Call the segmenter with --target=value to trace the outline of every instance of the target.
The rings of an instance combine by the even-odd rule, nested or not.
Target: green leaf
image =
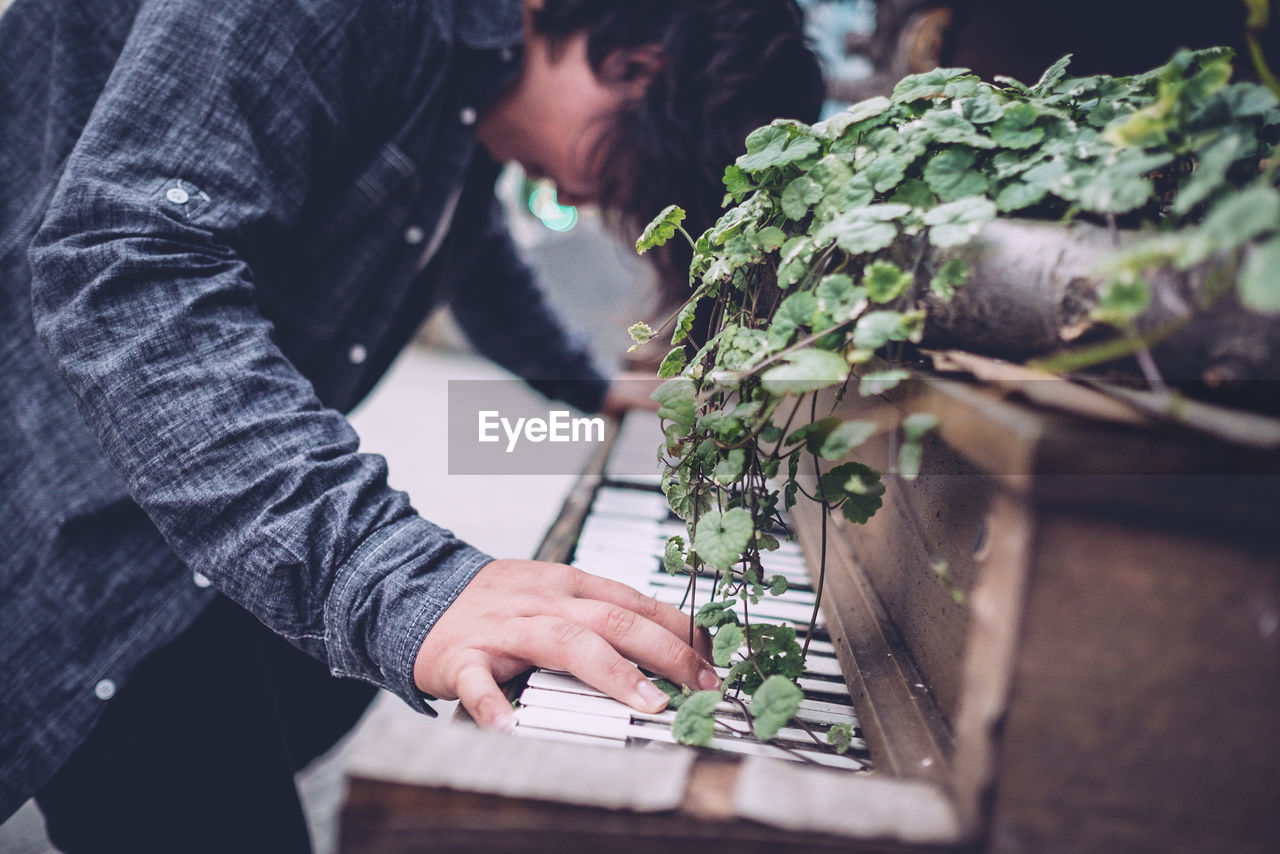
[[[912,178],[904,181],[900,184],[890,198],[890,202],[906,204],[916,208],[928,208],[937,203],[937,198],[925,182],[919,179]]]
[[[974,124],[986,124],[994,122],[1001,118],[1004,109],[1000,102],[997,98],[985,93],[981,93],[973,96],[962,98],[956,102],[959,106],[961,115],[970,122]]]
[[[889,246],[897,236],[898,230],[893,224],[879,221],[867,216],[864,209],[857,209],[840,215],[822,227],[814,237],[814,242],[819,248],[828,245],[833,239],[840,248],[851,254],[858,254],[876,252]]]
[[[713,479],[722,486],[728,486],[738,481],[742,478],[745,465],[746,453],[744,449],[735,449],[728,452],[725,458],[716,465],[712,475]]]
[[[875,433],[876,423],[861,421],[849,421],[842,423],[827,433],[816,448],[811,448],[820,458],[833,460],[841,458],[854,448],[863,444]]]
[[[714,636],[712,650],[714,663],[720,667],[728,666],[732,657],[741,647],[745,638],[742,628],[735,622],[722,624]]]
[[[779,574],[775,574],[770,579],[769,586],[769,590],[772,595],[777,596],[784,594],[789,589],[789,583],[787,577]]]
[[[907,337],[903,328],[903,314],[892,311],[874,311],[863,315],[856,324],[854,334],[854,344],[858,349],[873,351],[883,346],[890,340],[905,341]]]
[[[826,743],[833,746],[838,754],[844,754],[851,748],[854,736],[854,724],[833,724],[828,730],[825,736]]]
[[[930,289],[946,300],[950,300],[954,293],[955,289],[963,285],[968,278],[968,270],[964,261],[956,257],[947,261],[932,278],[930,284]]]
[[[902,382],[910,378],[910,372],[899,369],[889,369],[881,371],[869,372],[861,377],[859,385],[859,394],[863,396],[871,396],[881,394],[894,388]]]
[[[848,376],[849,366],[839,354],[823,350],[809,349],[790,354],[786,363],[769,369],[762,375],[762,384],[769,393],[778,395],[807,392],[843,383]]]
[[[735,164],[730,164],[725,170],[723,180],[727,193],[735,203],[740,203],[755,187],[747,173]]]
[[[978,234],[984,224],[995,218],[996,206],[989,199],[979,196],[973,196],[940,205],[926,212],[924,218],[925,223],[931,227],[930,240],[936,248],[945,248],[965,243]]]
[[[672,734],[679,743],[703,747],[711,741],[714,731],[714,714],[716,706],[722,699],[719,691],[699,691],[691,694],[686,698],[678,710],[672,726]]]
[[[909,441],[919,441],[930,431],[936,429],[940,422],[937,416],[930,413],[914,413],[903,420],[902,427],[905,438]]]
[[[1153,194],[1152,181],[1144,176],[1148,173],[1169,163],[1174,158],[1171,153],[1147,155],[1135,149],[1118,154],[1115,162],[1092,172],[1092,176],[1080,183],[1076,197],[1082,208],[1097,212],[1123,213],[1142,206],[1150,200]]]
[[[1047,95],[1064,77],[1073,54],[1066,54],[1047,69],[1036,84],[1032,88],[1032,93],[1039,96]]]
[[[958,100],[963,100],[979,93],[984,85],[978,75],[968,74],[953,79],[946,84],[943,90],[943,96],[952,100],[953,104]]]
[[[824,189],[824,197],[814,208],[813,226],[825,224],[844,212],[855,211],[871,203],[874,196],[874,191],[866,175],[858,174],[850,178],[847,182],[836,187],[833,191]]]
[[[790,680],[780,675],[773,675],[768,677],[752,695],[751,710],[754,721],[753,727],[756,737],[762,740],[768,740],[776,736],[778,730],[792,718],[798,709],[803,695],[799,687]]]
[[[775,226],[770,226],[759,230],[753,234],[753,238],[756,244],[767,253],[778,249],[783,245],[787,238],[786,234],[782,229]]]
[[[636,244],[637,253],[643,254],[650,249],[664,245],[676,232],[680,224],[685,219],[685,211],[677,205],[669,205],[660,212],[657,217],[646,226]]]
[[[770,344],[777,350],[787,345],[792,335],[799,329],[811,327],[814,314],[817,307],[817,301],[812,293],[804,291],[789,295],[779,305],[767,335]]]
[[[778,286],[785,288],[803,278],[808,269],[816,248],[813,242],[805,234],[791,238],[781,249],[781,258],[778,270]]]
[[[696,508],[692,491],[686,485],[663,483],[663,491],[667,498],[668,504],[676,515],[685,520],[691,519],[695,514],[695,510],[700,513],[710,507],[710,498],[706,493],[710,490],[705,489],[699,492]]]
[[[993,148],[997,144],[988,137],[978,133],[971,122],[954,112],[934,110],[924,115],[923,126],[933,140],[938,143],[954,143],[974,148]]]
[[[911,277],[890,261],[877,260],[866,267],[863,274],[863,282],[870,300],[877,303],[887,303],[897,298],[908,288],[912,281]]]
[[[734,508],[724,512],[712,511],[699,518],[693,546],[699,558],[712,567],[723,570],[728,569],[741,558],[743,552],[749,544],[754,527],[751,515],[746,509]]]
[[[668,538],[664,548],[663,565],[664,570],[671,576],[678,574],[685,564],[684,539],[677,534]]]
[[[634,344],[629,348],[628,352],[634,351],[648,342],[653,338],[654,332],[648,324],[644,322],[637,322],[628,328],[628,333]]]
[[[668,704],[668,708],[677,711],[687,697],[686,690],[665,679],[659,678],[649,680],[667,695],[669,700]]]
[[[1208,243],[1209,252],[1226,251],[1242,246],[1257,237],[1280,228],[1280,191],[1259,179],[1241,191],[1230,195],[1212,207],[1206,216],[1201,230]],[[1201,261],[1202,257],[1188,259],[1192,264]]]
[[[822,146],[814,137],[804,135],[792,136],[787,128],[774,125],[769,125],[752,132],[747,138],[746,145],[748,153],[737,158],[736,165],[746,172],[754,173],[770,168],[783,166],[803,160],[819,152]]]
[[[906,480],[910,481],[918,477],[922,463],[923,450],[920,443],[908,441],[903,443],[899,448],[897,466],[899,475]]]
[[[738,618],[736,613],[737,599],[727,599],[707,603],[699,608],[694,617],[695,625],[706,628],[711,628],[728,623],[738,623]]]
[[[919,99],[936,97],[943,94],[946,84],[952,80],[968,74],[969,68],[938,68],[924,73],[905,77],[895,85],[891,99],[895,103],[903,103]]]
[[[885,487],[880,481],[880,473],[865,465],[855,462],[848,462],[833,468],[819,478],[818,495],[829,504],[833,505],[842,502],[841,509],[845,518],[856,524],[863,524],[880,508]]]
[[[672,339],[671,344],[678,344],[685,340],[692,329],[697,309],[697,300],[691,300],[679,311]]]
[[[815,451],[821,441],[842,422],[838,416],[827,416],[804,425],[793,432],[786,438],[785,444],[789,446],[804,441],[810,451]],[[811,440],[814,444],[810,445]]]
[[[830,317],[833,323],[839,323],[854,318],[866,306],[866,290],[855,286],[851,278],[844,274],[834,274],[823,277],[814,292],[816,297],[818,310]]]
[[[1227,188],[1226,175],[1241,145],[1241,138],[1234,134],[1219,138],[1208,145],[1198,153],[1197,163],[1194,171],[1179,189],[1173,204],[1173,212],[1183,216],[1217,190]]]
[[[1239,276],[1237,285],[1241,302],[1252,310],[1271,315],[1280,314],[1280,237],[1273,237],[1264,243],[1251,247],[1247,255]]]
[[[685,366],[687,361],[686,352],[684,346],[678,346],[671,350],[664,358],[659,366],[658,373],[659,378],[667,379],[678,375]]]
[[[806,216],[811,205],[821,200],[823,193],[822,187],[808,175],[801,175],[792,180],[783,192],[781,198],[781,206],[784,214],[792,220],[799,220]]]
[[[1045,135],[1044,129],[1036,126],[1036,122],[1040,115],[1039,110],[1031,104],[1024,102],[1017,102],[1006,107],[1001,118],[990,127],[991,138],[998,145],[1006,148],[1018,150],[1030,148],[1041,142]]]
[[[987,180],[983,173],[973,168],[977,157],[973,151],[962,148],[951,147],[943,150],[928,161],[923,172],[924,179],[929,187],[942,201],[947,202],[964,197],[977,195],[985,192],[987,188]]]
[[[890,108],[891,102],[887,97],[877,96],[872,98],[859,102],[821,122],[814,126],[814,132],[824,138],[833,140],[841,138],[850,127],[880,116]]]
[[[886,192],[898,185],[903,179],[909,162],[891,152],[885,152],[875,157],[865,168],[863,172],[871,183],[876,192]]]
[[[998,210],[1002,212],[1011,212],[1023,209],[1039,203],[1047,193],[1047,187],[1014,180],[1004,185],[995,197],[995,203]]]
[[[1120,276],[1109,279],[1100,289],[1099,302],[1092,315],[1102,321],[1118,327],[1127,327],[1133,324],[1137,319],[1150,305],[1151,295],[1149,287],[1145,281],[1135,276]]]
[[[669,380],[654,391],[649,397],[659,404],[658,414],[660,418],[672,422],[687,432],[693,427],[696,419],[696,398],[693,384],[689,379],[677,377]]]

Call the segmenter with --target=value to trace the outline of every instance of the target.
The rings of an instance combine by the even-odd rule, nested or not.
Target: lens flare
[[[573,228],[579,219],[576,208],[572,206],[563,206],[558,203],[556,189],[550,181],[543,180],[535,183],[528,197],[528,208],[547,228],[559,232],[564,232]]]

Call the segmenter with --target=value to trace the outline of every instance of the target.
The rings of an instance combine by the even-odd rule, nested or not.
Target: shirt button
[[[459,114],[459,119],[462,124],[469,126],[474,124],[477,119],[477,112],[472,106],[467,106],[462,108]]]
[[[416,245],[421,243],[425,237],[425,231],[419,226],[415,225],[411,225],[404,231],[404,238],[405,242],[411,245]]]
[[[499,53],[500,60],[504,62],[510,62],[514,57],[514,51],[509,47],[502,47]]]
[[[189,199],[189,193],[180,187],[172,187],[166,193],[166,199],[173,204],[181,205],[187,203]]]
[[[197,571],[193,573],[192,579],[195,585],[199,588],[208,588],[211,584],[211,580],[203,574]]]
[[[366,360],[368,353],[364,345],[356,343],[352,346],[348,353],[348,358],[351,364],[356,365],[362,364]]]
[[[110,699],[116,694],[116,685],[111,679],[103,679],[97,683],[94,689],[95,696],[99,699],[105,701]]]

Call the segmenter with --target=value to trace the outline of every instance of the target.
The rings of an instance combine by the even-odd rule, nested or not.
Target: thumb
[[[461,667],[457,674],[456,691],[460,702],[482,728],[507,732],[515,726],[515,717],[511,705],[495,680],[487,656],[476,656]]]

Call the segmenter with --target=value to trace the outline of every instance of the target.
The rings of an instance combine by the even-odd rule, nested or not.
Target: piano
[[[884,506],[865,527],[831,520],[822,615],[811,638],[800,718],[818,735],[837,722],[856,726],[850,752],[822,750],[799,725],[787,728],[778,743],[759,743],[729,713],[708,749],[673,744],[669,712],[646,716],[604,697],[566,674],[534,671],[510,689],[518,704],[515,736],[450,725],[427,739],[384,732],[364,740],[350,769],[340,837],[343,852],[723,851],[728,852],[1275,852],[1280,846],[1280,559],[1273,532],[1280,507],[1280,425],[1262,416],[1229,417],[1194,407],[1182,423],[1170,424],[1136,402],[1062,380],[1032,379],[990,361],[937,358],[939,369],[882,397],[832,401],[840,415],[877,421],[880,429],[859,457],[885,471],[896,456],[897,424],[913,411],[937,414],[942,424],[926,442],[923,471],[913,482],[890,476]],[[681,524],[668,514],[651,470],[661,434],[653,417],[630,416],[583,473],[536,555],[618,578],[677,605],[687,596],[687,581],[660,570],[662,544]],[[806,632],[822,521],[802,500],[790,519],[796,541],[773,554],[765,572],[787,574],[792,589],[759,609]],[[709,578],[691,594],[707,602]]]

